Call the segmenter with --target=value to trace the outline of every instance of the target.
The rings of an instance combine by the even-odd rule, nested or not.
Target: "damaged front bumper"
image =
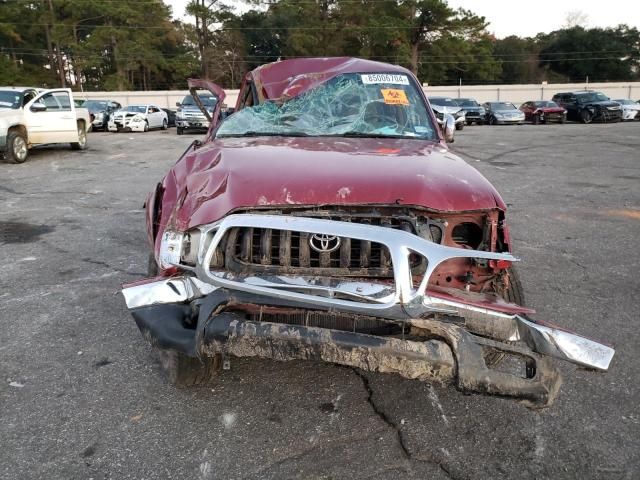
[[[512,255],[445,247],[403,231],[368,225],[315,219],[246,214],[230,216],[213,225],[201,227],[196,266],[186,275],[169,278],[157,278],[126,286],[123,291],[128,307],[145,337],[160,348],[177,350],[189,356],[256,356],[278,360],[315,359],[381,372],[395,372],[405,377],[452,383],[462,390],[522,399],[531,406],[543,407],[550,404],[556,396],[561,379],[549,356],[590,368],[607,371],[614,353],[611,348],[551,325],[534,321],[525,315],[526,309],[511,304],[497,303],[462,292],[462,299],[425,290],[430,276],[443,261],[459,257],[514,261]],[[324,234],[379,242],[389,248],[395,284],[305,277],[243,275],[210,268],[216,249],[229,230],[236,227],[263,227]],[[338,315],[353,319],[352,324],[335,326],[315,323],[303,315],[295,324],[270,313],[293,310],[322,315]],[[421,282],[416,286],[409,259],[413,254],[426,257],[427,267]],[[486,359],[497,353],[519,361],[514,372],[499,369]],[[357,324],[375,319],[389,326],[389,332],[381,334],[362,331]],[[173,264],[187,270],[176,255],[165,257],[160,262]],[[179,241],[170,247],[180,249]]]

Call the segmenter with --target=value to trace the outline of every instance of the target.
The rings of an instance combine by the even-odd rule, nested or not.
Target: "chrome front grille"
[[[338,244],[330,251],[319,251],[312,246],[313,233],[279,228],[269,228],[261,226],[235,226],[227,230],[213,253],[210,263],[210,269],[215,270],[258,275],[310,275],[327,277],[394,278],[392,256],[386,246],[374,238],[363,240],[340,235]],[[274,215],[279,217],[304,218],[337,221],[400,230],[438,243],[442,243],[444,223],[430,219],[409,209],[388,207],[370,207],[366,208],[334,208],[275,210],[264,211],[265,216]],[[417,255],[415,259],[410,261],[412,275],[422,275],[426,269],[426,261]],[[326,233],[319,229],[318,234]]]
[[[249,270],[284,274],[289,273],[324,275],[338,274],[348,276],[381,277],[393,277],[391,256],[386,246],[376,242],[340,237],[340,246],[332,251],[323,252],[313,249],[310,241],[312,234],[304,232],[263,228],[239,227],[228,230],[224,243],[224,251],[222,245],[213,257],[212,268],[225,266],[228,270],[242,272]]]

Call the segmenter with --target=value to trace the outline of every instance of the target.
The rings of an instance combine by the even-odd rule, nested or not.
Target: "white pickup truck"
[[[71,90],[62,88],[58,89],[43,90],[27,87],[0,87],[0,151],[9,163],[22,163],[26,161],[30,148],[36,145],[49,144],[69,143],[72,149],[82,150],[87,148],[87,133],[91,125],[90,114],[86,109],[75,107]]]

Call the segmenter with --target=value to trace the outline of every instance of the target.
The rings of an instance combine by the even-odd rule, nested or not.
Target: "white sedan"
[[[168,129],[168,118],[166,113],[158,105],[131,105],[113,113],[109,119],[108,130],[112,132],[129,131],[145,132],[153,128],[157,128]]]
[[[621,104],[622,108],[622,120],[640,120],[640,105],[632,100],[628,99],[617,99],[612,101],[614,101]]]

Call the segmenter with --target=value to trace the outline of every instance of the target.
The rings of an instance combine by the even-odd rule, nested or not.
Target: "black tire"
[[[481,126],[479,125],[484,125],[485,123],[485,121],[483,120],[478,120],[476,123],[476,125]]]
[[[470,126],[474,123],[471,121],[466,121],[466,125],[468,126]]]
[[[497,123],[497,119],[493,116],[492,115],[489,119],[489,124],[492,125],[496,125]]]
[[[501,296],[507,301],[521,306],[525,306],[525,297],[524,292],[518,273],[514,266],[512,266],[508,269],[509,279],[509,287],[503,292]]]
[[[144,132],[148,132],[149,130],[149,125],[147,120],[145,120]]]
[[[78,122],[77,124],[79,141],[70,144],[72,150],[86,150],[88,145],[87,136],[86,126],[85,126],[84,122]]]
[[[540,116],[538,115],[534,115],[532,121],[533,124],[536,125],[540,124],[541,122]]]
[[[164,119],[163,122],[162,126],[162,130],[167,130],[168,126],[168,123],[166,119]]]
[[[587,109],[583,109],[580,113],[580,118],[582,123],[584,124],[588,124],[592,122],[593,120],[593,114]]]
[[[464,123],[460,122],[461,123],[456,123],[455,125],[455,129],[460,131],[463,130],[464,126]]]
[[[8,132],[5,158],[8,163],[19,164],[24,163],[27,159],[29,154],[28,151],[28,143],[24,134],[16,130]]]
[[[190,357],[180,352],[173,350],[165,350],[156,348],[155,352],[164,373],[170,383],[178,387],[186,387],[209,384],[214,378],[218,376],[222,366],[221,355],[216,355],[213,357],[206,357],[202,359]]]
[[[183,135],[184,131],[185,130],[181,127],[177,127],[177,135]]]

